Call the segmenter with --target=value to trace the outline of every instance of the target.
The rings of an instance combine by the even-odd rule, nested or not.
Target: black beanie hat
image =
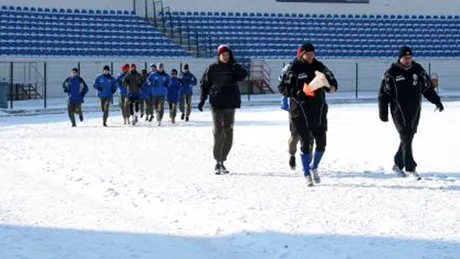
[[[400,48],[399,53],[399,58],[402,58],[403,56],[410,55],[412,56],[412,52],[411,48],[408,47],[408,46],[404,46]]]
[[[172,73],[173,73],[177,74],[177,70],[176,69],[172,69],[171,72]]]
[[[301,57],[304,53],[309,52],[314,52],[315,50],[314,46],[310,43],[308,41],[307,43],[303,43],[300,47],[300,51],[298,51],[299,57]]]
[[[78,68],[74,68],[70,71],[77,72],[78,74]]]
[[[187,64],[185,64],[183,68],[184,70],[188,70],[189,69],[189,65]]]
[[[107,70],[110,71],[110,67],[107,65],[106,65],[103,67],[103,71]]]

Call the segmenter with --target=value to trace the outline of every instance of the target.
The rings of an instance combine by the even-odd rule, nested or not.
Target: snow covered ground
[[[414,143],[415,155],[423,181],[398,178],[389,172],[399,140],[392,124],[379,122],[376,104],[336,104],[330,106],[327,152],[322,164],[323,183],[312,188],[306,187],[300,169],[291,172],[287,163],[288,116],[278,106],[246,107],[237,112],[234,145],[226,167],[234,173],[227,176],[213,176],[211,123],[209,111],[192,113],[192,121],[157,127],[144,122],[135,127],[123,126],[118,113],[112,113],[108,128],[101,128],[100,113],[85,113],[86,120],[72,129],[65,114],[24,117],[4,117],[0,122],[0,258],[48,259],[53,258],[83,259],[116,258],[194,258],[242,259],[247,258],[412,258],[460,258],[460,162],[458,158],[460,102],[446,102],[444,113],[433,112],[434,106],[425,103],[419,130]]]

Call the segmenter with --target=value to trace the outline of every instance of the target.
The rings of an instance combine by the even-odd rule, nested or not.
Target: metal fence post
[[[44,107],[46,110],[47,106],[47,62],[44,62],[44,90],[43,94],[44,98]]]
[[[14,76],[13,69],[13,62],[11,62],[10,65],[10,109],[13,109],[13,88],[14,84],[13,77]]]
[[[356,84],[355,88],[356,86],[355,93],[355,98],[358,99],[358,95],[359,83],[359,69],[358,62],[356,62],[356,66],[355,71],[356,73],[355,77],[356,75]]]

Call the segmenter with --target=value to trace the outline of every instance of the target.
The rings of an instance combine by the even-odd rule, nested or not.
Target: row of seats
[[[202,11],[200,12],[196,11],[192,12],[190,11],[188,12],[167,12],[163,13],[167,16],[170,15],[175,16],[188,17],[186,18],[195,17],[239,17],[243,18],[247,17],[256,18],[302,18],[325,19],[365,19],[400,20],[423,20],[438,19],[447,20],[456,19],[454,20],[460,19],[460,15],[382,15],[353,14],[313,14],[291,13],[258,13],[250,12],[252,13],[242,12],[208,12]],[[164,15],[161,12],[160,15]]]
[[[460,38],[457,32],[460,28],[460,16],[446,16],[372,15],[325,15],[282,14],[203,12],[171,12],[172,25],[177,28],[181,24],[188,24],[190,29],[198,31],[198,40],[201,46],[209,46],[225,42],[231,45],[234,50],[245,58],[249,57],[254,58],[278,57],[289,58],[297,47],[302,41],[307,40],[317,45],[318,53],[324,56],[341,57],[347,58],[351,56],[394,57],[396,51],[402,45],[411,45],[418,56],[458,57],[460,48]],[[267,51],[247,51],[256,45]],[[262,38],[264,45],[259,44]],[[195,32],[191,32],[191,36],[195,35]]]
[[[124,11],[117,12],[109,10],[79,10],[48,8],[3,7],[0,11],[0,55],[27,56],[133,56],[190,57],[186,50],[161,33],[148,22],[137,16],[134,12]]]
[[[47,8],[24,7],[18,6],[7,6],[3,5],[0,12],[21,13],[51,13],[74,14],[99,14],[122,15],[136,15],[135,11],[119,10],[88,10],[84,9],[80,10],[80,9]]]

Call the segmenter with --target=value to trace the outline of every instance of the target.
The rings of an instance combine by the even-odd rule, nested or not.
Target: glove
[[[384,122],[388,122],[388,113],[380,113],[379,116],[381,121]]]
[[[102,91],[104,89],[102,87],[98,87],[97,89],[98,91]]]
[[[116,92],[116,89],[112,89],[111,92],[114,93]]]
[[[442,103],[440,103],[436,105],[436,109],[440,111],[441,113],[444,109],[444,107]]]
[[[198,105],[198,110],[202,112],[203,110],[204,103],[202,100]]]
[[[64,94],[65,93],[68,93],[69,92],[68,89],[63,89]]]

